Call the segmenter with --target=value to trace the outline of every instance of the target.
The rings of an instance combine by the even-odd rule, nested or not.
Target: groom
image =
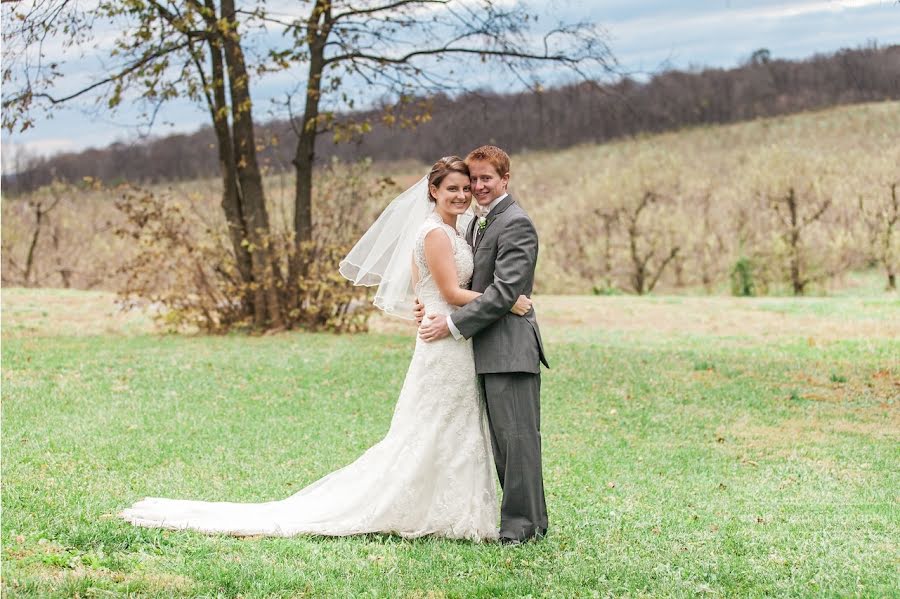
[[[510,159],[502,149],[488,145],[473,150],[466,158],[474,195],[482,216],[472,220],[465,237],[474,250],[474,270],[471,288],[483,295],[455,311],[451,316],[434,318],[418,330],[422,340],[433,341],[451,335],[458,340],[472,338],[476,370],[486,401],[495,463],[503,492],[501,511],[500,542],[515,544],[545,535],[548,524],[542,477],[540,423],[540,362],[548,367],[533,309],[522,318],[509,312],[519,295],[531,296],[538,250],[538,238],[532,221],[507,192],[510,175]],[[416,305],[416,317],[420,322],[423,315],[421,304]]]

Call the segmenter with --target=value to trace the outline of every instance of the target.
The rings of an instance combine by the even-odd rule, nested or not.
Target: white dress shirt
[[[462,335],[454,324],[451,317],[447,316],[447,324],[450,332],[454,339],[459,340],[463,339]],[[508,196],[508,192],[504,194],[492,201],[487,207],[488,214],[492,210],[504,199]],[[480,230],[476,224],[473,234],[473,247],[476,241]]]

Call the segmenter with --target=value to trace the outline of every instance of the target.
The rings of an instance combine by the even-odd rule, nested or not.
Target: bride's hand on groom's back
[[[533,302],[529,298],[524,295],[520,295],[516,302],[511,309],[510,312],[518,316],[523,316],[531,310]]]

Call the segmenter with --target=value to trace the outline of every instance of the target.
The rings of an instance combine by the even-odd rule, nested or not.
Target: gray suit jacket
[[[471,289],[483,295],[454,312],[452,321],[462,335],[473,340],[476,371],[480,374],[508,372],[540,373],[540,362],[548,367],[534,310],[522,317],[511,314],[510,310],[520,295],[531,296],[538,250],[538,237],[532,221],[510,195],[488,213],[486,228],[479,233],[474,249],[474,270]],[[471,246],[477,219],[473,219],[469,226],[466,237]]]

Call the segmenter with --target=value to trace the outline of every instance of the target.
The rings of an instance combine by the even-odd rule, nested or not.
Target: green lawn
[[[4,299],[2,439],[2,540],[4,596],[166,596],[280,597],[697,596],[898,596],[900,566],[900,346],[895,297],[741,301],[724,298],[536,298],[545,315],[551,370],[544,372],[543,417],[545,476],[551,529],[545,541],[517,547],[426,539],[408,541],[393,537],[241,539],[135,528],[113,517],[117,511],[145,495],[224,500],[259,501],[282,498],[353,459],[385,434],[413,346],[407,332],[338,336],[291,333],[266,337],[164,337],[144,332],[54,335],[26,324],[16,306],[40,304],[39,292],[16,291]]]

